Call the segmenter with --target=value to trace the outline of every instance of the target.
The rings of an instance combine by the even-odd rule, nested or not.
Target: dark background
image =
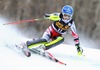
[[[81,45],[87,47],[98,48],[100,49],[99,43],[100,41],[100,0],[0,0],[0,18],[5,18],[9,20],[10,22],[12,21],[16,21],[29,19],[36,18],[42,18],[46,13],[61,12],[61,8],[65,5],[71,5],[74,9],[74,14],[73,18],[74,18],[77,29],[77,31],[80,37]],[[41,21],[26,23],[16,25],[19,30],[23,35],[24,36],[28,38],[32,38],[41,37],[43,33],[46,29],[52,22],[53,21],[47,20],[39,20]],[[71,44],[73,44],[74,45],[72,36],[70,34],[71,34],[69,30],[68,33],[69,34],[64,35],[66,37],[64,43]]]

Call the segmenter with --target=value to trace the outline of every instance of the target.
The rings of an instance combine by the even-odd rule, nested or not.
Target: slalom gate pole
[[[46,19],[44,18],[37,18],[39,19],[34,19],[26,20],[22,20],[15,22],[11,22],[5,23],[2,25],[14,24],[19,24],[27,22],[35,22],[36,21]]]

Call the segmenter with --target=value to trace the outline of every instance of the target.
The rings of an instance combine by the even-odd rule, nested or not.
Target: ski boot
[[[28,48],[27,49],[27,45],[25,43],[21,43],[23,44],[15,45],[15,46],[20,49],[21,49],[24,54],[28,57],[32,56],[31,55],[31,54]]]
[[[40,46],[35,49],[42,51],[43,53],[45,50],[45,46],[44,45],[40,45]]]
[[[32,51],[36,53],[40,53],[43,52],[41,53],[45,52],[45,46],[43,45],[40,45],[40,46],[29,50]]]

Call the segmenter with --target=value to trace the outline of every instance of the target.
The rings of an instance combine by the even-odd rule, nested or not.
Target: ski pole
[[[59,63],[63,65],[66,65],[66,63],[60,61],[54,57],[51,53],[47,52],[45,53],[49,53],[48,54],[54,61]]]
[[[44,18],[37,18],[39,19],[34,19],[26,20],[22,20],[15,22],[9,22],[2,25],[14,24],[19,24],[27,22],[35,22],[36,21],[46,19]]]
[[[37,49],[41,47],[37,47],[37,48],[30,49],[31,52],[32,50],[32,52],[40,55],[49,59],[62,65],[65,65],[66,67],[66,63],[63,62],[57,59],[49,52],[45,50],[44,51],[44,52],[40,50]]]

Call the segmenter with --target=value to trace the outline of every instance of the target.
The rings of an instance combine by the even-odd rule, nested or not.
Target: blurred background
[[[63,6],[66,5],[71,5],[74,9],[74,13],[73,18],[74,18],[77,30],[78,33],[80,38],[80,42],[81,46],[93,48],[100,49],[100,26],[99,28],[100,24],[100,0],[0,0],[0,18],[5,19],[7,19],[8,22],[10,22],[22,20],[26,20],[36,18],[44,18],[42,17],[46,14],[55,13],[53,12],[58,12],[60,13]],[[40,38],[45,30],[46,30],[48,26],[49,27],[53,21],[47,20],[39,20],[41,21],[33,22],[18,24],[14,25],[19,31],[22,35],[23,36],[27,38]],[[71,33],[69,29],[67,33],[67,34],[64,35],[65,39],[64,43],[67,44],[69,44],[74,45],[73,38],[71,35]],[[7,26],[9,26],[8,24]]]

